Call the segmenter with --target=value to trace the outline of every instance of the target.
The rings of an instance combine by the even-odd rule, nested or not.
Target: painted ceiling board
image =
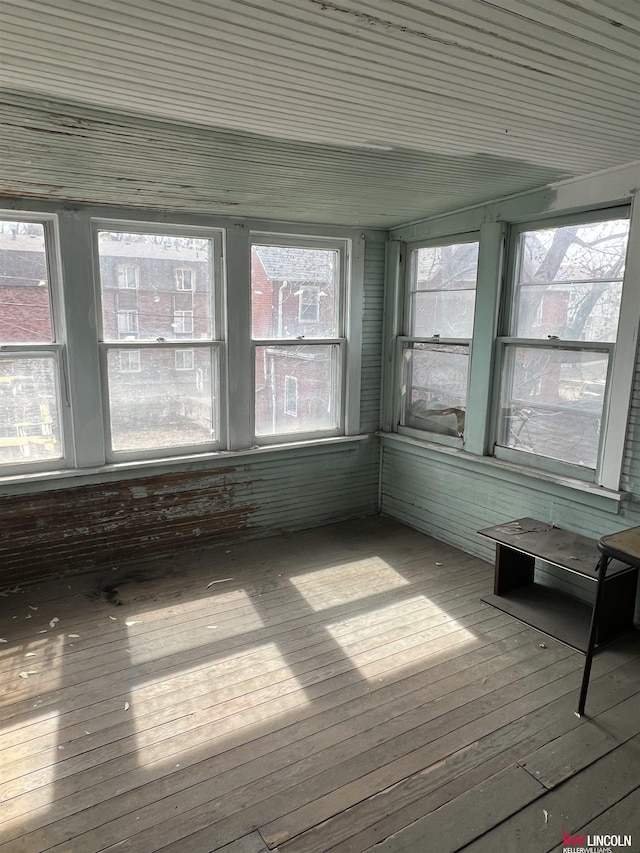
[[[384,227],[635,161],[640,150],[640,6],[630,0],[345,0],[139,0],[135,4],[121,0],[5,0],[0,9],[4,107],[0,121],[4,179],[0,179],[0,194],[27,194],[73,200],[224,212],[271,218]]]

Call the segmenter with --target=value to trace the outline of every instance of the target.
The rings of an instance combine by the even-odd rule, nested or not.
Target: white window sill
[[[371,435],[360,434],[309,440],[291,441],[285,443],[252,447],[245,450],[221,451],[183,456],[121,462],[91,468],[65,469],[11,475],[0,478],[0,493],[5,495],[46,491],[74,486],[89,485],[174,473],[213,470],[230,467],[245,461],[258,461],[262,458],[279,454],[316,453],[347,451],[354,449],[355,443],[369,439]]]
[[[493,478],[512,481],[516,478],[526,478],[528,487],[548,493],[550,485],[571,490],[573,499],[581,503],[598,507],[603,510],[617,514],[620,510],[622,503],[630,497],[627,493],[608,489],[585,481],[486,456],[480,456],[469,453],[462,449],[448,446],[424,439],[419,439],[397,433],[379,432],[378,435],[385,441],[402,444],[429,453],[445,455],[451,464],[463,468],[474,468]]]

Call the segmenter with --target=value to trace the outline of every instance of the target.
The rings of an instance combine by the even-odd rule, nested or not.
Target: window
[[[195,351],[192,349],[177,349],[175,352],[175,370],[194,370],[195,366]]]
[[[298,409],[298,381],[296,377],[285,375],[284,400],[284,413],[290,415],[297,417]]]
[[[118,339],[136,338],[138,331],[138,314],[137,310],[117,310],[117,323]]]
[[[184,229],[169,233],[150,231],[133,232],[98,228],[98,234],[102,336],[101,351],[106,379],[105,406],[108,413],[108,456],[114,459],[166,455],[167,449],[203,449],[216,447],[220,436],[219,385],[220,341],[218,337],[220,288],[214,275],[220,256],[220,236],[209,232],[205,235]],[[109,274],[114,258],[122,255],[123,245],[141,275],[137,297],[137,310],[118,308]],[[176,310],[171,293],[175,296],[176,271],[196,271],[202,286],[198,292],[188,294],[191,310]],[[135,337],[136,349],[125,348],[117,342]],[[194,342],[189,348],[177,347],[175,342],[187,338]],[[180,276],[182,284],[194,278]]]
[[[117,268],[117,279],[118,287],[122,289],[137,289],[139,280],[139,270],[137,266],[120,264]]]
[[[320,305],[320,298],[321,292],[319,287],[303,287],[298,291],[299,295],[299,308],[298,317],[301,323],[317,323],[319,319]],[[326,296],[323,291],[321,295]]]
[[[56,466],[63,457],[63,431],[60,392],[62,355],[60,336],[53,307],[55,302],[48,240],[53,223],[49,221],[6,220],[0,220],[0,466],[7,471],[15,467],[19,471]]]
[[[174,312],[174,330],[176,334],[185,335],[192,335],[194,328],[194,312],[191,310],[178,310],[177,308]]]
[[[138,350],[121,349],[119,352],[119,364],[120,372],[127,373],[139,372],[141,370],[140,351]]]
[[[265,238],[264,242],[255,241],[252,253],[252,329],[255,377],[254,412],[255,436],[260,443],[268,443],[290,434],[313,436],[340,434],[344,422],[344,384],[343,380],[346,340],[344,331],[345,267],[346,242],[320,240],[311,245],[297,241],[272,242]],[[314,315],[312,331],[307,325],[313,318],[301,319],[303,305]],[[317,307],[319,298],[324,300],[320,311]],[[291,421],[291,414],[296,414],[296,422]]]
[[[505,329],[506,335],[501,340],[501,381],[495,452],[498,456],[556,470],[560,462],[572,467],[573,474],[592,480],[599,464],[615,343],[617,336],[629,226],[629,221],[618,213],[611,219],[565,221],[536,227],[524,226],[514,229],[511,245],[511,289]]]
[[[458,440],[464,435],[470,347],[473,330],[479,244],[476,240],[439,245],[421,246],[411,250],[408,267],[405,321],[405,335],[400,337],[401,403],[400,419],[401,431],[419,430]]]
[[[105,465],[164,459],[223,450],[235,451],[254,446],[359,434],[364,237],[299,236],[256,233],[229,220],[229,231],[201,225],[205,217],[181,215],[182,225],[148,223],[133,209],[127,221],[93,218],[92,209],[80,207],[71,214],[0,212],[0,474],[10,476],[65,469],[98,471]],[[227,289],[224,277],[227,268],[232,282]],[[354,273],[349,269],[353,243]],[[92,269],[94,287],[86,284]]]
[[[176,271],[176,288],[180,291],[190,291],[194,290],[194,270],[191,268],[178,268]]]

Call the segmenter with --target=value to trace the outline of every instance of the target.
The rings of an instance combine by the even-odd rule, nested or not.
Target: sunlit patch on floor
[[[206,609],[197,611],[203,615],[195,616],[189,623],[181,622],[172,633],[171,651],[172,655],[201,647],[211,646],[222,640],[263,628],[264,622],[257,613],[248,595],[239,589],[215,597],[211,615],[207,615]],[[175,606],[127,616],[124,623],[129,634],[129,644],[132,664],[139,664],[148,661],[163,658],[166,654],[163,642]]]
[[[128,711],[134,722],[139,763],[145,764],[168,758],[210,742],[267,718],[304,706],[308,703],[298,681],[280,653],[276,644],[271,643],[232,655],[228,655],[182,671],[169,678],[164,674],[133,687]]]
[[[312,608],[317,611],[329,608],[409,585],[409,581],[392,568],[382,559],[375,557],[365,562],[341,563],[333,567],[292,577],[291,581]],[[371,571],[366,571],[371,566]]]
[[[429,640],[449,631],[464,632],[468,640],[473,640],[474,635],[449,616],[446,611],[433,603],[426,596],[416,596],[397,603],[371,610],[327,626],[327,630],[366,678],[372,677],[378,670],[380,659],[394,654],[396,661],[394,669],[403,667],[402,652],[406,649],[413,650],[417,644],[424,649],[421,657],[428,657],[430,653]],[[406,663],[415,662],[416,657],[413,652],[408,654]]]
[[[24,742],[21,736],[23,730],[10,727],[0,730],[0,744],[3,748],[0,752],[2,771],[0,775],[0,810],[3,834],[10,831],[14,817],[17,821],[26,810],[32,816],[39,812],[48,810],[52,804],[54,789],[53,784],[57,778],[56,763],[65,759],[64,746],[59,743],[58,714],[49,713],[29,718],[29,730],[31,734],[39,732],[39,736],[32,740]],[[19,802],[13,798],[20,798]],[[28,799],[25,803],[25,794]]]

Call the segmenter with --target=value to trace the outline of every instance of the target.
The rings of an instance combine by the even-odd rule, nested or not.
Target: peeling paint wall
[[[259,462],[196,472],[164,474],[131,480],[46,491],[35,494],[0,496],[0,589],[11,584],[20,583],[174,553],[179,550],[315,526],[348,517],[375,513],[377,506],[378,443],[372,439],[334,448],[312,448],[280,457],[273,453]]]
[[[346,518],[374,514],[378,507],[379,442],[373,435],[368,440],[276,450],[257,457],[237,458],[225,468],[221,462],[202,463],[202,469],[119,479],[99,484],[31,489],[26,485],[0,494],[0,588],[54,575],[79,572],[217,543],[313,527]],[[361,432],[370,433],[378,428],[379,413],[384,241],[366,244],[361,397]]]
[[[188,541],[192,545],[236,537],[250,526],[251,503],[241,497],[238,501],[234,493],[236,470],[230,468],[210,473],[157,476],[135,481],[77,487],[22,496],[0,497],[2,565],[0,569],[0,583],[19,582],[54,574],[78,571],[139,556],[150,556],[167,552]]]

